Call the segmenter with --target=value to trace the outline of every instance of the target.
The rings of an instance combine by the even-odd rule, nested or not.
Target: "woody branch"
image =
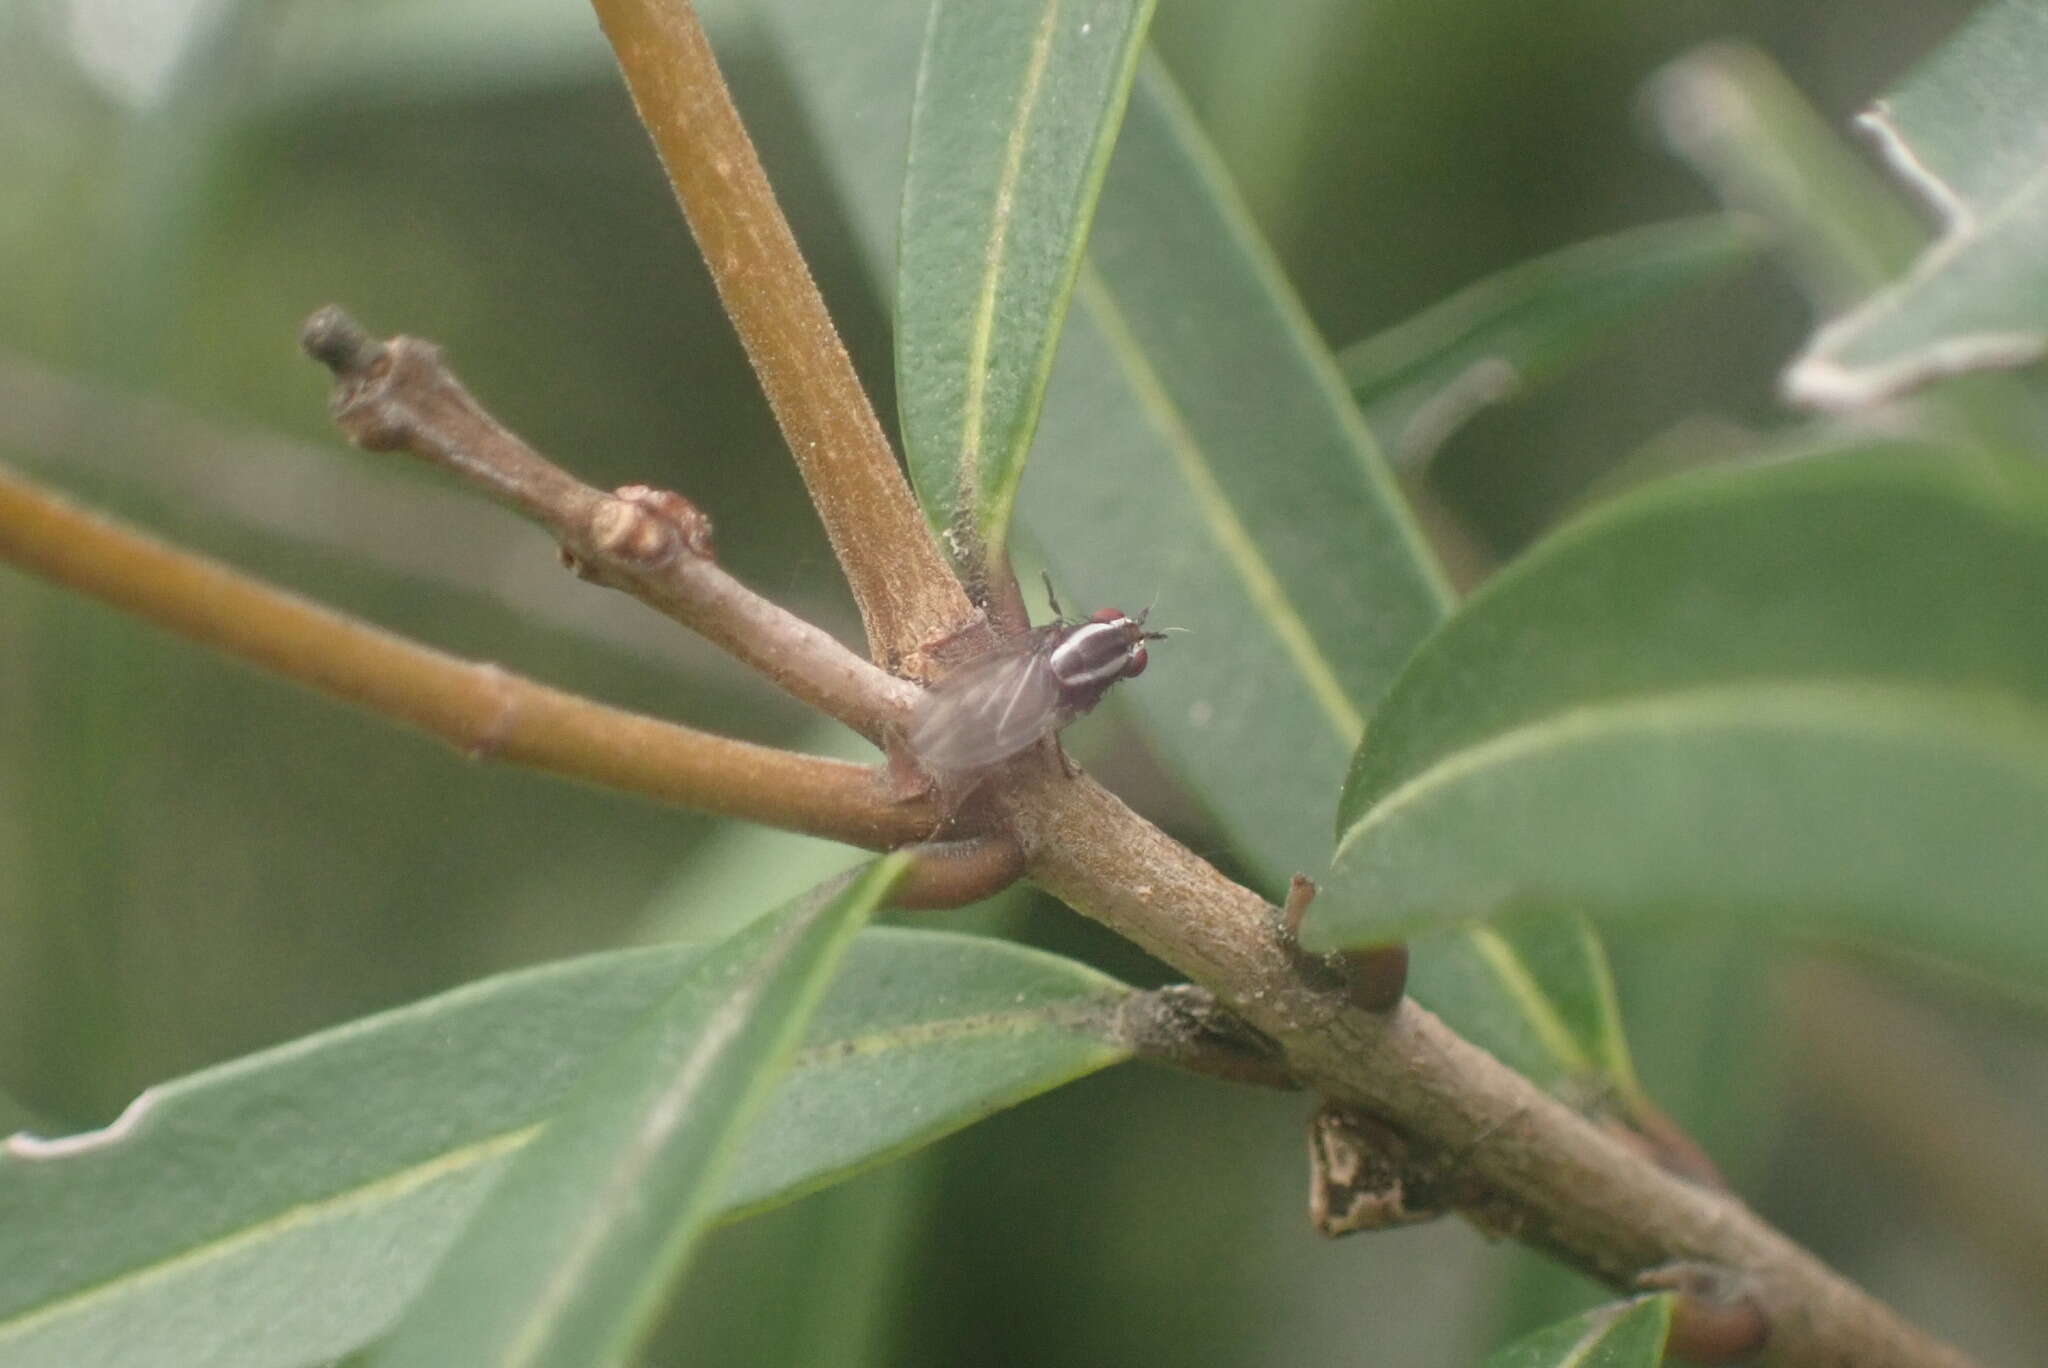
[[[1291,1070],[1306,1086],[1381,1121],[1417,1149],[1459,1156],[1488,1226],[1541,1246],[1619,1287],[1674,1284],[1673,1266],[1726,1270],[1761,1317],[1753,1329],[1777,1362],[1959,1368],[1968,1361],[1905,1322],[1769,1227],[1731,1197],[1670,1174],[1463,1040],[1411,1000],[1364,1002],[1304,961],[1277,910],[1141,819],[1089,780],[1018,765],[999,790],[1000,804],[1032,878],[1071,905],[1179,968],[1284,1048]],[[785,426],[828,527],[868,510],[869,486],[896,485],[875,506],[909,506],[899,471],[868,442],[857,493],[818,475],[798,434],[824,432],[845,413],[846,396],[833,377],[844,354],[826,324],[785,330],[752,326],[753,292],[771,288],[806,292],[810,282],[687,0],[592,0],[715,278]],[[959,586],[921,534],[878,520],[878,532],[926,548],[908,563],[933,596],[902,589],[900,601],[947,602]],[[924,619],[926,634],[884,632],[877,651],[913,649],[949,622],[945,611]],[[874,569],[840,552],[857,587]]]

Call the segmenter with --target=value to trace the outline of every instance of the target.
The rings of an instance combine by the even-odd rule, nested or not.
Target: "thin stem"
[[[630,485],[610,495],[574,478],[496,421],[455,377],[435,345],[413,338],[374,339],[337,307],[316,311],[301,329],[302,346],[336,375],[332,407],[337,424],[354,442],[371,450],[402,450],[450,471],[553,533],[570,565],[586,578],[632,594],[725,649],[800,700],[878,740],[907,714],[916,689],[862,659],[820,629],[746,588],[715,563],[710,520],[678,494]]]
[[[592,594],[541,556],[526,562],[477,557],[476,549],[504,536],[504,519],[459,488],[435,489],[384,463],[337,462],[330,444],[315,443],[199,415],[174,402],[62,373],[0,347],[0,449],[34,454],[40,473],[116,481],[122,489],[148,493],[174,527],[187,523],[230,524],[307,547],[323,548],[414,583],[430,582],[512,606],[528,619],[606,649],[685,669],[722,688],[752,683],[750,674],[694,636],[666,631],[626,599]]]
[[[594,7],[695,237],[817,507],[863,617],[873,658],[886,667],[921,671],[920,650],[966,622],[972,610],[929,532],[784,218],[688,0],[593,0]]]
[[[878,849],[898,847],[928,835],[940,820],[928,802],[898,800],[878,770],[751,745],[609,707],[529,681],[495,666],[460,660],[317,605],[80,509],[0,467],[0,558],[93,595],[190,639],[234,655],[330,695],[410,724],[479,759],[501,759],[710,813],[743,818]]]

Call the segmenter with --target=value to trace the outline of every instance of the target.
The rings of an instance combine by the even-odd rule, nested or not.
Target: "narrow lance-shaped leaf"
[[[1406,321],[1344,348],[1338,363],[1382,449],[1404,468],[1424,464],[1455,430],[1488,405],[1526,396],[1582,361],[1628,322],[1752,258],[1761,241],[1755,230],[1729,215],[1710,215],[1641,227],[1573,245],[1481,280]]]
[[[971,573],[1005,552],[1010,516],[1094,204],[1152,9],[1151,0],[939,0],[932,7],[917,84],[902,202],[896,344],[899,396],[909,468],[927,511]]]
[[[2025,462],[1949,450],[1877,446],[1783,466],[1680,480],[1609,505],[1553,537],[1495,579],[1419,654],[1389,698],[1346,786],[1337,869],[1303,930],[1315,947],[1367,942],[1529,907],[1571,907],[1606,916],[1725,918],[1784,932],[1889,940],[2018,977],[2048,969],[2048,925],[2038,913],[2048,871],[2048,649],[2039,607],[2048,597],[2048,477]]]
[[[387,1330],[507,1163],[615,1043],[711,951],[693,944],[600,954],[493,978],[152,1089],[111,1129],[49,1142],[19,1136],[0,1152],[0,1359],[13,1367],[281,1368],[340,1356]],[[996,1110],[1126,1057],[1114,1024],[1125,987],[1079,964],[999,941],[935,932],[875,928],[860,935],[725,1192],[721,1218],[790,1198],[930,1141]]]
[[[2033,0],[2005,0],[1985,6],[1937,55],[1860,119],[1901,179],[1943,218],[1943,234],[1900,279],[1818,331],[1786,374],[1786,391],[1799,402],[1833,410],[1865,406],[1946,374],[2029,365],[2048,353],[2048,123],[2039,116],[2039,92],[2048,77],[2048,25]]]
[[[1114,594],[1132,609],[1158,595],[1157,622],[1192,629],[1159,647],[1156,666],[1117,695],[1208,807],[1238,854],[1270,890],[1328,861],[1328,806],[1366,717],[1406,656],[1446,611],[1451,598],[1334,366],[1170,81],[1156,69],[1138,80],[1097,214],[1092,249],[1056,362],[1031,477],[1019,492],[1022,534],[1051,560],[1069,596],[1092,608]],[[901,144],[923,6],[916,0],[877,0],[840,15],[767,0],[756,12],[787,69],[786,87],[810,102],[811,123],[877,273],[887,278],[902,170],[889,151]],[[1419,967],[1417,980],[1485,1045],[1519,1059],[1546,1059],[1545,1035],[1494,982],[1495,964],[1475,953]],[[1542,1074],[1553,1081],[1576,1075],[1578,1059],[1611,1057],[1619,1033],[1610,1019]],[[1582,958],[1561,995],[1582,1001],[1605,967]]]
[[[373,1361],[381,1365],[584,1365],[622,1361],[649,1326],[660,1300],[717,1208],[740,1142],[793,1051],[849,940],[908,866],[907,855],[880,859],[829,897],[822,891],[742,931],[711,952],[641,1026],[611,1051],[596,1074],[518,1157]]]
[[[1118,693],[1270,889],[1292,873],[1319,871],[1327,857],[1327,807],[1349,752],[1400,663],[1446,611],[1451,597],[1339,376],[1178,93],[1158,66],[1143,69],[1097,215],[1093,247],[1051,387],[1042,432],[1043,454],[1020,496],[1023,522],[1062,580],[1098,602],[1112,591],[1135,607],[1157,595],[1157,620],[1190,631],[1158,647],[1156,667]]]
[[[1044,551],[1073,606],[1105,605],[1113,594],[1134,609],[1158,595],[1157,622],[1192,629],[1160,647],[1154,669],[1119,692],[1163,750],[1195,783],[1237,848],[1273,890],[1327,860],[1327,804],[1370,709],[1409,651],[1445,613],[1451,598],[1334,366],[1163,70],[1142,64],[1096,215],[1091,249],[1048,387],[1032,476],[1018,491],[1024,537]],[[905,174],[899,159],[925,6],[920,0],[883,0],[822,14],[788,0],[762,0],[756,15],[809,119],[877,275],[895,271],[896,209]]]
[[[641,1024],[611,1051],[595,1074],[512,1164],[374,1361],[381,1364],[569,1365],[620,1361],[643,1332],[663,1292],[712,1215],[738,1143],[793,1049],[846,944],[902,873],[905,858],[880,860],[830,896],[821,891],[743,930],[714,949]]]
[[[1671,1324],[1673,1296],[1662,1292],[1630,1302],[1599,1307],[1533,1333],[1488,1355],[1483,1368],[1661,1368]]]
[[[1517,1071],[1578,1107],[1629,1114],[1644,1100],[1625,1034],[1611,969],[1601,937],[1583,915],[1569,910],[1533,909],[1517,916],[1430,941],[1412,957],[1409,992]]]
[[[1141,78],[1098,216],[1093,252],[1047,410],[1045,454],[1023,492],[1023,518],[1051,560],[1120,582],[1158,586],[1161,620],[1192,629],[1160,649],[1160,664],[1121,695],[1156,745],[1189,779],[1251,865],[1277,883],[1286,872],[1320,870],[1327,859],[1327,806],[1338,768],[1400,663],[1445,610],[1450,598],[1333,366],[1177,94],[1161,72]],[[1635,1085],[1598,942],[1568,919],[1419,957],[1413,977],[1416,994],[1543,1083],[1633,1095]],[[1618,1060],[1604,1087],[1595,1077]]]

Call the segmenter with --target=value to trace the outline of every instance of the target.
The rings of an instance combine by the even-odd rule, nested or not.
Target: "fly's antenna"
[[[1155,630],[1141,630],[1141,640],[1164,640],[1169,634],[1190,632],[1192,629],[1176,626]],[[1150,614],[1156,606],[1158,596],[1156,592],[1153,600],[1133,620],[1141,629],[1145,627]]]

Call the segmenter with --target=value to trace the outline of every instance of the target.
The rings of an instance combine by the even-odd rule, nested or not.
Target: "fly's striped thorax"
[[[1065,635],[1049,654],[1048,667],[1063,688],[1070,690],[1105,688],[1130,672],[1134,649],[1140,641],[1138,625],[1129,618],[1120,617],[1114,620],[1084,623]]]

